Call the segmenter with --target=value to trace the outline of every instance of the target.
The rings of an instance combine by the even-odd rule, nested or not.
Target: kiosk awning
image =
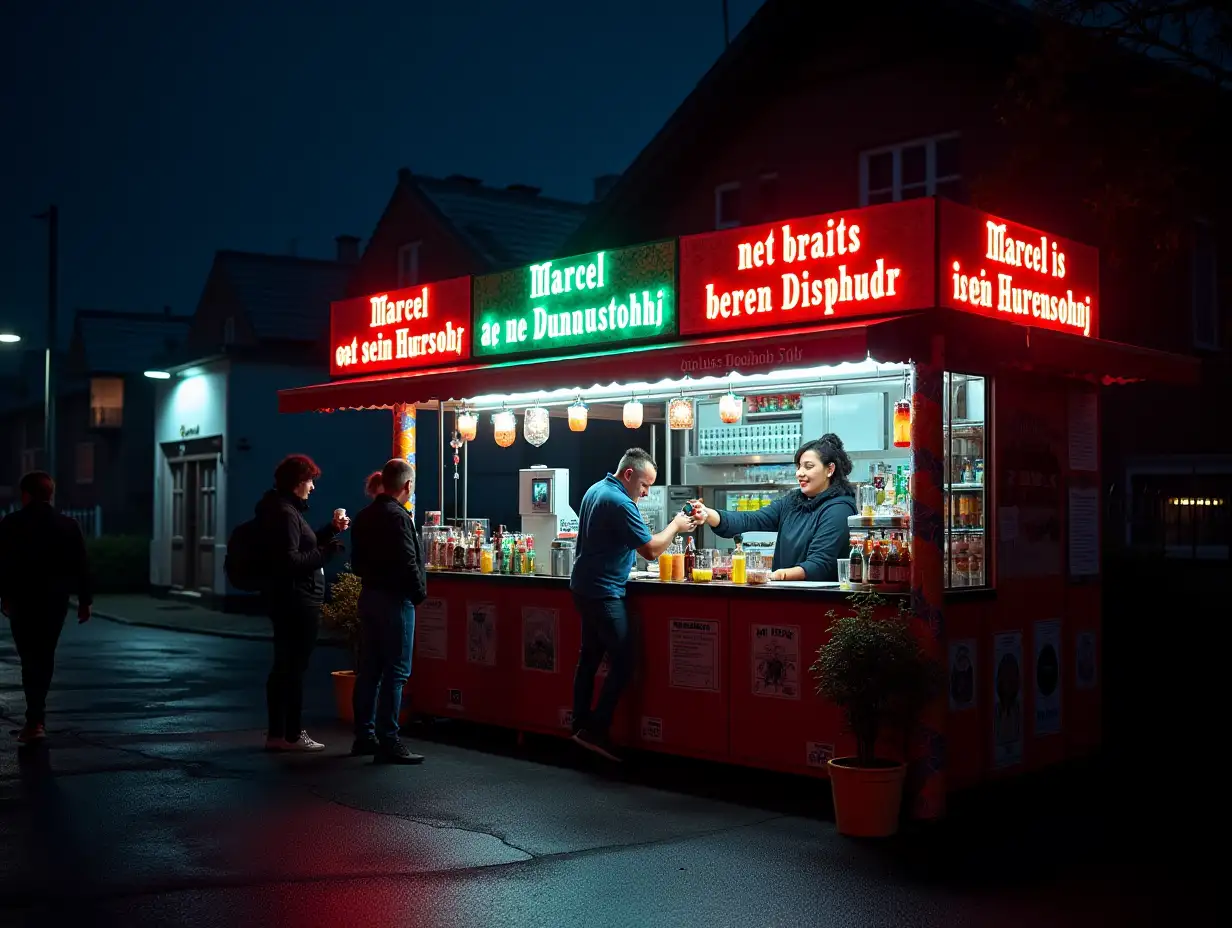
[[[654,382],[690,375],[759,374],[784,369],[861,361],[869,357],[885,363],[908,361],[927,345],[915,336],[925,328],[913,325],[914,315],[833,324],[822,328],[780,330],[592,353],[563,359],[536,359],[488,365],[466,365],[419,372],[378,375],[288,389],[279,392],[279,411],[285,413],[380,408],[439,400],[449,402],[484,394],[593,387],[632,382]]]

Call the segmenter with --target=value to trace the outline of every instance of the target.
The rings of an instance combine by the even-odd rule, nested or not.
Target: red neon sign
[[[370,373],[415,369],[451,364],[471,358],[471,278],[463,277],[331,303],[330,376],[354,376]]]
[[[1089,337],[1098,337],[1099,303],[1099,258],[1097,249],[944,200],[940,200],[940,304],[945,307]]]
[[[934,203],[928,198],[685,237],[680,239],[680,330],[682,334],[710,334],[893,313],[935,305]]]

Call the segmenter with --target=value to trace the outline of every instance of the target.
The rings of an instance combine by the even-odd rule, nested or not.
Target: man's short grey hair
[[[618,474],[623,474],[625,470],[630,468],[639,473],[643,473],[648,469],[658,470],[657,465],[650,453],[641,448],[634,447],[625,451],[620,460],[617,471]]]
[[[392,458],[384,465],[381,476],[384,490],[391,495],[397,494],[408,481],[412,481],[412,487],[415,475],[413,466],[408,462],[400,458]]]

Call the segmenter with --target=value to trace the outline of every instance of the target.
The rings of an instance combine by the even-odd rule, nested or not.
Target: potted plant
[[[831,610],[830,640],[818,649],[817,659],[810,669],[815,680],[817,693],[842,709],[857,746],[856,757],[833,758],[828,764],[838,829],[844,835],[866,837],[885,837],[897,832],[906,767],[903,763],[878,757],[876,751],[880,735],[889,728],[906,737],[919,714],[939,690],[942,675],[938,664],[924,653],[910,623],[910,608],[904,603],[896,616],[877,617],[877,610],[886,600],[871,592],[852,593],[850,613],[842,616]]]
[[[358,600],[363,587],[360,578],[351,572],[349,562],[336,577],[330,587],[330,599],[322,606],[322,614],[327,625],[343,634],[351,650],[353,668],[358,668],[358,658],[360,634],[360,622],[358,612]],[[355,669],[332,671],[338,716],[345,722],[352,723],[354,719],[353,706],[353,694],[355,682]]]

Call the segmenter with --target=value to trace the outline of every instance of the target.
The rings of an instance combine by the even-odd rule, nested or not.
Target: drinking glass
[[[837,577],[840,589],[847,590],[851,589],[850,572],[851,563],[850,559],[839,559],[837,562]]]
[[[693,582],[700,583],[707,583],[711,581],[713,576],[714,549],[700,549],[695,552],[694,565],[692,575]]]

